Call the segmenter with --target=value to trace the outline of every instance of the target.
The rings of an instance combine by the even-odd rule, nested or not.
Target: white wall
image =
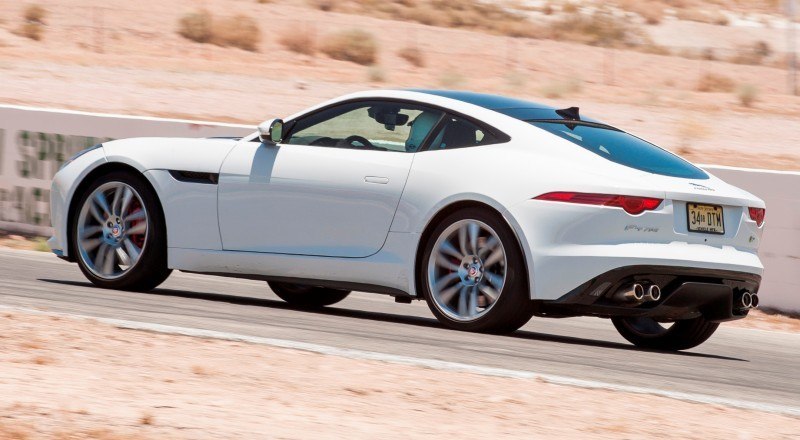
[[[243,136],[255,130],[253,126],[180,120],[113,115],[13,106],[0,106],[0,229],[44,235],[50,235],[49,202],[50,180],[62,162],[78,151],[109,139],[148,136],[209,137],[218,136]],[[760,295],[762,305],[788,311],[800,311],[800,202],[800,173],[742,169],[709,165],[704,167],[715,175],[764,199],[767,205],[766,228],[761,249],[761,256],[766,268]]]
[[[800,172],[772,171],[708,165],[702,167],[716,176],[757,196],[764,200],[766,204],[765,230],[759,253],[765,267],[765,271],[759,297],[761,301],[760,305],[787,311],[800,311]]]
[[[110,139],[149,136],[201,137],[226,136],[240,136],[254,132],[255,128],[250,126],[193,121],[112,115],[14,106],[0,106],[0,229],[43,235],[50,235],[49,200],[50,182],[61,163],[82,149]]]

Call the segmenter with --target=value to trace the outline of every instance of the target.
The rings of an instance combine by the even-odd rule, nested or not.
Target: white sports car
[[[282,120],[268,120],[248,137],[202,139],[142,138],[110,141],[86,150],[71,158],[54,177],[51,205],[55,236],[48,241],[55,254],[76,263],[93,284],[114,289],[150,290],[162,283],[173,270],[265,280],[279,297],[299,307],[322,307],[343,300],[351,290],[389,294],[401,303],[423,298],[442,324],[460,330],[510,333],[534,316],[561,317],[586,315],[610,318],[622,336],[638,346],[669,350],[688,349],[708,339],[722,321],[743,318],[755,305],[763,267],[757,255],[765,214],[763,201],[724,182],[675,155],[630,134],[580,114],[577,108],[558,109],[507,97],[455,91],[387,90],[352,94],[329,101]]]

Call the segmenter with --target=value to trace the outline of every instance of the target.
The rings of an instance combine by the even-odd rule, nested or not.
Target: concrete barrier
[[[800,312],[800,255],[800,172],[779,171],[752,169],[710,165],[701,166],[714,175],[763,199],[767,206],[765,222],[765,231],[759,251],[760,257],[765,267],[765,271],[760,293],[761,306],[775,308],[785,311]]]
[[[241,125],[182,120],[89,113],[85,112],[12,106],[0,106],[0,229],[32,234],[50,235],[49,200],[50,182],[62,163],[74,154],[85,148],[111,139],[147,136],[190,137],[240,136],[254,132],[255,127]]]
[[[0,106],[0,229],[24,233],[50,235],[49,200],[50,180],[64,161],[82,149],[110,139],[146,136],[209,137],[218,136],[241,136],[253,132],[254,126],[182,120],[100,114],[84,112],[11,106]],[[800,173],[748,169],[708,165],[703,167],[715,175],[764,199],[767,204],[766,230],[761,249],[761,257],[766,266],[761,295],[761,305],[787,311],[800,311],[800,296],[797,292],[800,285],[797,276],[800,272],[800,206],[799,202]]]

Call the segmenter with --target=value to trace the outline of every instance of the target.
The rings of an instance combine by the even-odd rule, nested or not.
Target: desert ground
[[[36,3],[46,10],[38,41],[24,36],[19,27],[25,24],[27,2],[4,2],[0,8],[0,102],[126,114],[165,116],[256,124],[264,119],[289,115],[309,105],[345,93],[364,89],[408,87],[462,89],[513,95],[560,107],[579,105],[582,112],[621,127],[698,162],[753,167],[800,170],[800,97],[787,94],[785,40],[779,9],[775,2],[714,2],[700,11],[719,10],[731,17],[724,25],[681,19],[685,13],[671,2],[648,2],[666,8],[658,24],[635,24],[648,40],[634,47],[600,47],[549,38],[516,38],[475,29],[443,27],[383,18],[386,14],[363,14],[367,0],[340,2],[234,0],[106,2],[101,6],[85,0],[41,0]],[[260,34],[252,50],[191,41],[178,34],[182,17],[202,9],[218,20],[253,18]],[[357,28],[375,42],[375,60],[363,64],[333,59],[321,50],[339,32]],[[730,61],[762,43],[770,56],[746,63]],[[539,12],[543,6],[527,6],[530,27],[540,26],[557,19]],[[567,12],[567,2],[525,2],[552,5],[562,14],[579,14],[592,5],[582,1],[576,12]],[[616,21],[642,22],[633,12]],[[692,54],[712,50],[703,60]],[[300,38],[299,48],[285,41]]]
[[[259,438],[437,438],[457,432],[461,438],[642,438],[769,439],[794,438],[800,429],[800,418],[682,401],[660,397],[556,385],[537,380],[511,379],[345,358],[238,342],[197,338],[123,329],[89,319],[5,310],[0,321],[0,366],[0,439],[208,439]]]

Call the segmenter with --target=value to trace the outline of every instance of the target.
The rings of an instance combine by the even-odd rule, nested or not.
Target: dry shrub
[[[662,23],[664,16],[664,9],[656,7],[648,7],[642,8],[635,12],[639,15],[645,20],[646,24],[652,25],[656,25]]]
[[[579,9],[577,4],[571,2],[567,2],[567,3],[563,5],[562,10],[563,13],[570,14],[574,14],[579,12]]]
[[[202,10],[187,14],[180,18],[179,23],[178,33],[185,38],[195,42],[204,43],[211,41],[213,35],[212,24],[212,16],[207,10]]]
[[[367,78],[369,82],[380,83],[384,83],[387,79],[387,75],[385,70],[379,66],[373,65],[368,68],[367,74]]]
[[[405,20],[432,26],[470,29],[484,31],[496,34],[514,36],[536,36],[537,32],[533,23],[527,20],[526,15],[515,10],[494,2],[485,2],[478,0],[354,0],[348,12],[355,12],[384,18]]]
[[[244,15],[238,15],[217,20],[206,10],[190,13],[182,17],[179,21],[178,33],[185,38],[200,43],[211,43],[225,47],[235,47],[250,51],[256,51],[261,38],[260,30],[256,21],[251,17]]]
[[[637,14],[649,25],[654,25],[659,24],[663,21],[665,13],[665,8],[663,4],[656,2],[647,2],[640,0],[617,0],[617,5],[620,9]]]
[[[399,49],[397,55],[415,67],[420,68],[424,67],[426,63],[424,53],[418,47],[410,46]]]
[[[459,72],[454,70],[450,69],[443,71],[438,79],[439,84],[443,87],[451,89],[460,87],[464,85],[466,81],[465,77]]]
[[[23,12],[23,18],[28,22],[34,23],[45,24],[46,10],[42,7],[38,5],[28,5]]]
[[[16,34],[39,42],[43,37],[45,26],[46,9],[38,5],[28,5],[23,11],[22,17],[24,21],[19,28],[14,31]]]
[[[212,42],[218,45],[235,47],[249,51],[257,51],[261,37],[260,30],[256,21],[252,18],[245,15],[236,15],[236,16],[224,18],[214,23],[212,28],[213,32]]]
[[[25,22],[14,32],[18,35],[37,41],[41,41],[43,37],[44,27],[41,23]]]
[[[54,363],[55,363],[55,359],[49,356],[41,355],[39,356],[35,356],[31,361],[31,362],[36,364],[37,365],[50,365]]]
[[[315,8],[326,12],[331,11],[334,9],[336,3],[335,0],[308,0],[308,2],[311,6]]]
[[[754,85],[750,84],[741,84],[737,90],[736,94],[739,101],[743,106],[748,107],[752,107],[758,98],[758,89]]]
[[[376,63],[378,47],[377,42],[371,33],[357,29],[352,29],[339,32],[329,37],[326,42],[322,45],[321,50],[331,58],[344,61],[348,61],[364,65],[370,65]]]
[[[208,376],[212,373],[208,369],[200,365],[192,365],[191,370],[194,375],[201,376]]]
[[[623,20],[604,10],[599,10],[590,15],[576,14],[569,15],[551,23],[549,28],[550,38],[577,42],[592,45],[610,47],[631,47],[648,45],[653,43],[641,29]]]
[[[737,47],[737,54],[730,58],[729,61],[737,64],[756,65],[760,65],[764,63],[765,59],[772,55],[772,50],[770,45],[764,41],[758,41],[751,44]]]
[[[728,93],[733,91],[736,85],[733,79],[725,75],[713,73],[704,73],[699,79],[696,86],[696,90],[700,92],[721,92]]]
[[[690,144],[694,143],[695,141],[707,138],[711,135],[711,127],[705,120],[694,117],[686,116],[678,123],[676,131],[678,135],[680,147],[684,149],[682,153],[680,148],[679,153],[685,155],[691,151]]]
[[[663,46],[650,42],[645,42],[641,44],[630,48],[643,53],[658,55],[671,56],[673,52],[667,47]]]
[[[313,55],[316,50],[316,44],[312,34],[307,32],[298,32],[295,30],[289,30],[279,38],[279,43],[283,45],[287,49],[291,51],[307,55]]]
[[[682,20],[699,22],[709,24],[725,26],[729,24],[729,20],[725,15],[718,11],[713,11],[693,9],[677,9],[677,18]]]
[[[527,83],[528,79],[528,75],[524,73],[515,70],[509,73],[506,77],[506,81],[509,89],[513,91],[520,91],[524,89]]]
[[[575,78],[570,78],[568,79],[549,82],[540,88],[540,93],[546,97],[552,99],[560,98],[570,94],[579,93],[582,88],[582,80]]]
[[[0,438],[8,440],[28,440],[33,438],[32,433],[35,433],[34,429],[25,425],[21,425],[18,421],[10,425],[6,425],[4,421],[3,423],[0,423]]]
[[[149,413],[143,413],[139,420],[140,425],[144,425],[149,426],[153,425],[155,420],[153,415]]]
[[[40,342],[42,341],[34,340],[28,340],[21,343],[20,344],[20,348],[27,350],[39,350],[44,348],[44,345]]]

